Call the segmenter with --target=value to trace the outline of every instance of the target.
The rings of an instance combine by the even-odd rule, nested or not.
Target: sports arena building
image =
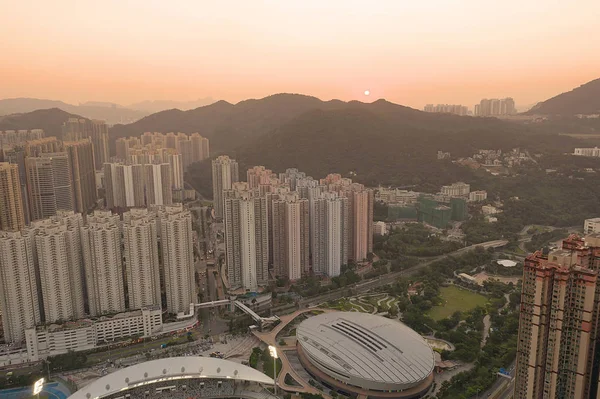
[[[226,360],[214,358],[189,356],[191,357],[174,357],[150,361],[125,368],[103,377],[84,387],[69,397],[71,399],[87,399],[104,398],[117,399],[160,398],[179,399],[202,398],[234,398],[257,399],[277,399],[274,395],[265,389],[266,386],[273,386],[273,379],[250,367]]]
[[[417,333],[402,323],[379,316],[356,312],[332,312],[311,317],[301,323],[297,329],[297,346],[298,356],[302,365],[313,377],[332,389],[350,396],[366,396],[370,398],[419,398],[427,392],[433,382],[433,372],[435,364],[434,353],[425,340]]]

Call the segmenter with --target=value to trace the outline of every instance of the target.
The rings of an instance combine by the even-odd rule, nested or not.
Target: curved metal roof
[[[176,357],[154,360],[127,367],[105,376],[82,388],[68,398],[73,399],[88,399],[101,398],[116,392],[162,381],[189,378],[232,379],[247,381],[264,384],[273,385],[273,379],[250,367],[230,361],[216,358],[190,356],[188,357]]]
[[[365,388],[372,388],[386,386],[404,386],[417,384],[428,377],[434,369],[435,361],[432,349],[420,335],[401,322],[370,314],[354,312],[333,312],[311,317],[301,323],[297,329],[297,339],[302,347],[324,372],[332,371]]]

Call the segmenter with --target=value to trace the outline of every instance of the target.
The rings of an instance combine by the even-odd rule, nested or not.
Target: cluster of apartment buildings
[[[213,191],[216,217],[224,221],[228,279],[231,289],[255,290],[257,286],[265,285],[269,277],[269,265],[273,270],[274,276],[296,280],[310,273],[333,277],[340,274],[341,266],[351,261],[362,262],[372,250],[373,224],[373,191],[338,174],[331,174],[319,181],[294,168],[278,174],[260,165],[247,170],[247,182],[239,182],[238,163],[225,155],[213,160]]]
[[[474,116],[501,116],[512,115],[516,114],[515,102],[513,98],[508,97],[501,99],[482,99],[479,104],[474,105]]]
[[[1,134],[3,138],[0,142],[0,192],[8,193],[0,198],[0,230],[21,230],[32,221],[47,218],[54,215],[60,210],[66,210],[84,213],[95,207],[97,202],[96,163],[108,161],[108,137],[106,127],[99,121],[87,121],[77,125],[82,130],[75,134],[75,128],[68,123],[69,129],[65,136],[76,140],[63,142],[54,137],[44,137],[43,130],[19,131],[7,131]],[[102,151],[97,151],[96,142]]]
[[[181,319],[193,316],[197,296],[195,286],[191,212],[178,203],[177,205],[130,209],[121,216],[106,210],[97,210],[88,215],[67,211],[59,211],[52,217],[32,222],[26,229],[0,232],[0,305],[5,342],[25,345],[29,362],[64,350],[86,350],[89,345],[99,345],[103,341],[135,336],[149,336],[162,330],[162,305],[166,305],[166,311]]]
[[[468,115],[469,113],[468,107],[457,104],[438,104],[436,105],[432,104],[427,104],[424,108],[424,112],[437,113],[446,113],[458,115]]]
[[[104,164],[103,175],[104,186],[106,190],[106,204],[110,209],[137,206],[166,205],[187,199],[193,199],[195,192],[184,188],[184,173],[191,164],[209,158],[209,140],[196,133],[189,135],[182,133],[168,133],[146,132],[139,137],[119,138],[116,143],[116,156],[112,162]]]

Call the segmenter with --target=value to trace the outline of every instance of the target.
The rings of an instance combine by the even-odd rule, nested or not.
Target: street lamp
[[[274,394],[277,395],[277,391],[276,372],[276,363],[278,356],[277,352],[277,348],[274,346],[269,345],[268,348],[271,356],[273,357],[274,361],[274,372],[273,370],[274,378]]]
[[[45,379],[43,378],[41,378],[35,382],[33,388],[33,395],[39,397],[39,393],[41,393]]]

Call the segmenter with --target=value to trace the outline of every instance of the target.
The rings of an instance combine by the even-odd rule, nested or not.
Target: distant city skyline
[[[58,0],[46,3],[7,2],[0,4],[0,13],[12,16],[0,26],[0,36],[10,38],[0,45],[4,61],[0,67],[0,75],[4,77],[0,90],[0,98],[28,97],[54,99],[76,104],[87,101],[109,101],[125,105],[144,100],[192,100],[208,96],[233,102],[285,92],[313,95],[325,100],[331,99],[373,101],[380,98],[419,109],[430,103],[462,104],[471,108],[483,98],[513,97],[518,107],[537,103],[597,78],[600,70],[600,49],[595,30],[600,11],[600,4],[593,0],[583,0],[577,3],[557,2],[544,4],[544,19],[539,19],[539,0],[508,0],[498,5],[473,0],[414,2],[381,1],[375,4],[357,1],[264,2],[255,4],[238,1],[211,4],[186,0],[170,3],[136,0],[129,2],[106,1],[99,3]]]

